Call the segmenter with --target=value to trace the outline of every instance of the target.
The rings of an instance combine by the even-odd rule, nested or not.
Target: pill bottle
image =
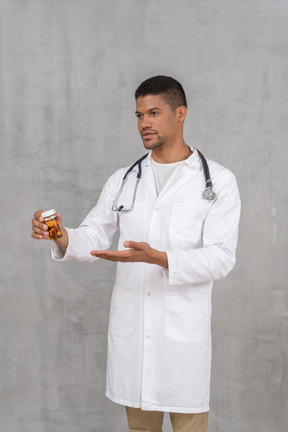
[[[53,208],[51,210],[43,212],[41,214],[44,219],[45,224],[48,226],[49,238],[52,240],[58,239],[58,238],[62,237],[62,233],[60,227],[57,217],[56,212]]]

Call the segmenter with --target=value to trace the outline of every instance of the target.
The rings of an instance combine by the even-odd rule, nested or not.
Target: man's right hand
[[[33,231],[31,235],[34,238],[39,240],[44,239],[49,239],[48,227],[44,222],[44,218],[40,215],[45,211],[43,210],[37,210],[39,211],[35,212],[34,217],[32,220],[32,229]],[[68,235],[66,230],[62,225],[62,219],[60,214],[56,212],[57,216],[58,222],[60,226],[63,236],[56,240],[55,240],[61,249],[65,252],[66,249],[68,244]]]
[[[31,236],[36,239],[49,239],[48,227],[44,222],[44,218],[40,215],[45,211],[43,210],[37,210],[39,211],[35,212],[34,217],[32,220],[32,228],[33,232],[32,232]],[[62,217],[58,214],[57,216],[61,218]]]

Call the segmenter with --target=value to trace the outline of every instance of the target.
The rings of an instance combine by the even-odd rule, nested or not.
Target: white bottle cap
[[[51,210],[43,212],[42,214],[41,212],[41,216],[44,218],[51,216],[57,212],[53,209],[51,209]]]

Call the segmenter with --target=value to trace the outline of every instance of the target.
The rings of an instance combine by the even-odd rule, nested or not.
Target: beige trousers
[[[162,428],[164,413],[156,411],[143,411],[139,408],[126,407],[127,416],[130,432],[162,432]],[[169,413],[172,426],[174,432],[207,432],[208,426],[208,411],[203,413],[191,414],[173,413]]]

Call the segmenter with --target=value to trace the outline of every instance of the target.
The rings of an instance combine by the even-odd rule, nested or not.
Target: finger
[[[126,261],[130,259],[126,256],[128,254],[124,253],[127,251],[91,251],[90,254],[95,257],[112,261]]]
[[[32,238],[40,240],[43,239],[43,236],[35,234],[36,233],[32,232],[31,235]]]
[[[43,221],[41,222],[34,218],[31,222],[32,222],[32,226],[35,227],[43,229],[44,231],[48,230],[48,227]]]
[[[40,227],[32,226],[32,229],[34,233],[38,235],[49,236],[48,229],[47,225],[40,225]]]
[[[49,239],[49,234],[48,232],[46,233],[43,234],[45,235],[37,234],[34,232],[32,232],[31,237],[34,237],[32,238],[40,240],[43,239]]]
[[[45,211],[43,210],[38,210],[38,211],[34,213],[34,219],[38,220],[40,222],[44,222],[44,219],[41,214]]]
[[[106,258],[112,258],[116,256],[116,253],[104,251],[91,251],[90,254],[97,257]]]
[[[33,238],[42,239],[50,239],[49,234],[49,232],[40,231],[40,230],[38,231],[34,230],[31,234],[31,235]]]
[[[91,255],[97,258],[111,261],[119,261],[116,258],[109,256],[99,253],[94,253],[90,252]]]
[[[31,236],[34,238],[39,239],[49,239],[48,226],[42,222],[42,223],[37,220],[38,219],[33,219],[32,222],[32,232]]]
[[[32,231],[36,234],[41,235],[48,238],[49,234],[48,233],[48,227],[45,223],[41,223],[39,222],[35,219],[33,219],[32,222]]]
[[[103,251],[96,251],[94,250],[89,253],[93,256],[99,257]]]

